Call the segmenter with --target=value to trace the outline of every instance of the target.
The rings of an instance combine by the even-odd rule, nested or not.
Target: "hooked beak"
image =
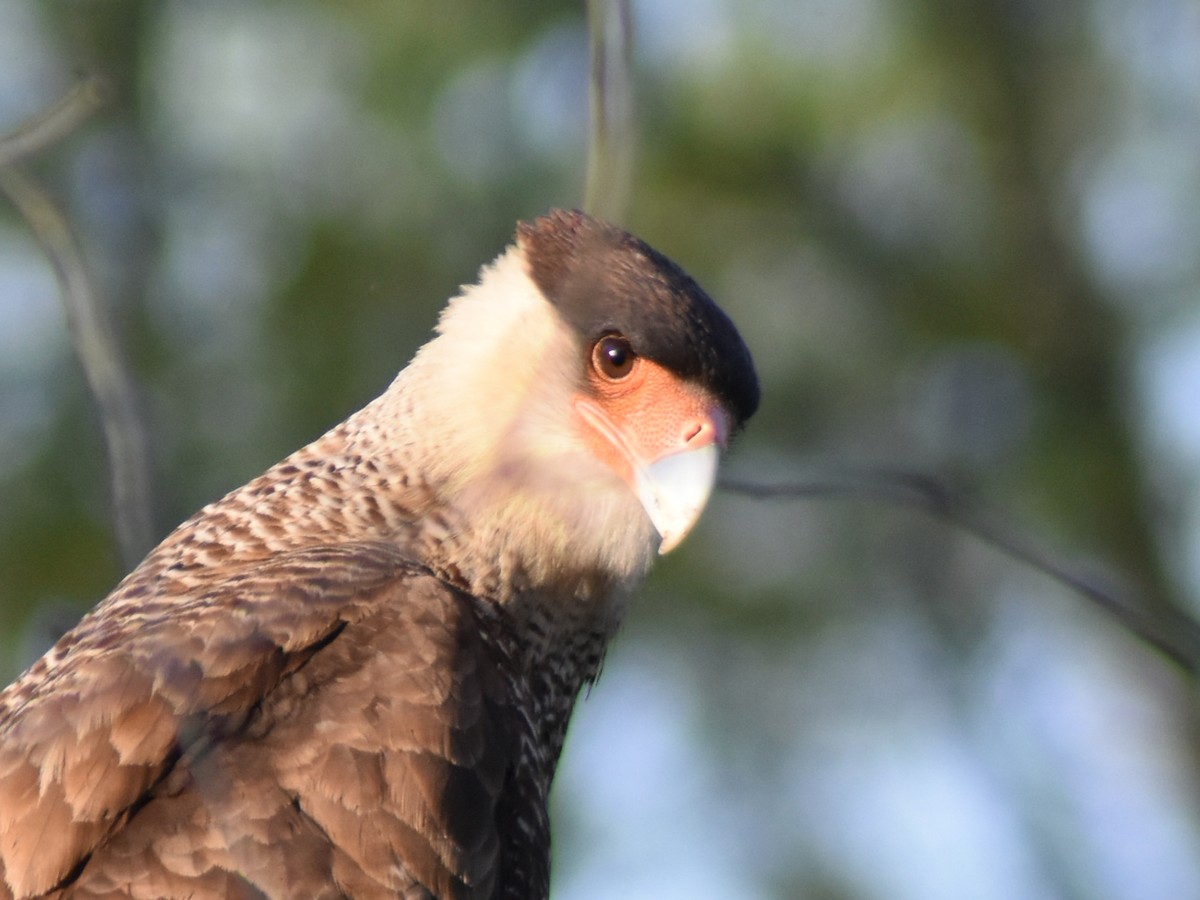
[[[661,412],[670,420],[669,425],[643,436],[615,421],[595,402],[586,398],[577,398],[576,408],[596,440],[597,454],[611,465],[635,494],[660,537],[659,554],[665,554],[676,548],[697,522],[714,488],[719,457],[728,431],[728,420],[723,410],[705,398],[691,398],[685,403],[677,404],[675,416],[668,409]]]
[[[661,538],[659,553],[664,555],[677,547],[698,520],[714,487],[719,459],[719,447],[715,442],[698,448],[668,455],[647,466],[637,468],[635,472],[635,491],[642,505]]]

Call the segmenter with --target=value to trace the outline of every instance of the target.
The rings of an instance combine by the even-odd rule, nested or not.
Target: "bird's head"
[[[555,211],[518,227],[516,244],[483,271],[479,281],[451,301],[440,319],[438,336],[423,348],[395,385],[411,427],[408,440],[420,446],[424,477],[472,530],[485,528],[487,541],[535,580],[572,568],[619,580],[639,579],[654,553],[672,550],[695,524],[713,487],[719,455],[756,408],[760,392],[750,354],[730,320],[683,270],[637,238],[582,213]]]

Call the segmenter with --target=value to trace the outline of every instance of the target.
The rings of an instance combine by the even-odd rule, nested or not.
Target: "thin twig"
[[[733,493],[765,499],[818,499],[859,498],[922,511],[968,533],[1001,552],[1064,585],[1114,616],[1123,627],[1156,649],[1194,678],[1200,676],[1200,622],[1175,607],[1151,612],[1135,601],[1097,583],[1088,573],[1071,566],[1040,546],[1039,541],[939,478],[915,472],[887,470],[840,475],[807,482],[769,485],[738,481],[722,481],[721,488]]]
[[[591,53],[590,80],[590,125],[584,207],[591,214],[619,222],[626,214],[632,181],[635,132],[632,63],[632,20],[629,0],[587,0]]]
[[[0,166],[10,165],[44,150],[49,146],[71,133],[106,102],[110,93],[107,83],[97,76],[89,76],[76,84],[59,100],[44,112],[23,123],[16,128],[0,136]]]
[[[150,472],[145,434],[132,379],[125,366],[104,305],[90,277],[82,253],[65,215],[36,181],[14,164],[0,165],[0,187],[26,221],[50,261],[61,290],[69,333],[99,412],[107,446],[113,494],[113,520],[122,555],[128,566],[136,563],[151,545],[153,536]],[[0,138],[0,160],[14,160],[44,148],[73,129],[102,102],[104,91],[98,79],[87,79],[45,113]]]

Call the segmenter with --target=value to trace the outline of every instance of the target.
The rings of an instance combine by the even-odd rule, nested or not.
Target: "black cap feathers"
[[[588,342],[617,331],[630,340],[633,350],[684,377],[708,387],[728,406],[740,426],[755,412],[759,401],[759,385],[750,354],[731,320],[681,268],[641,240],[615,226],[578,211],[553,210],[529,223],[519,223],[516,236],[525,254],[531,278],[569,324]]]

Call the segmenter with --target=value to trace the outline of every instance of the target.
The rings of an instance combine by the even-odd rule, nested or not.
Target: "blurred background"
[[[1175,606],[1200,614],[1200,8],[1188,0],[637,0],[634,5],[638,149],[626,226],[680,263],[731,313],[758,360],[765,402],[725,469],[738,480],[809,482],[840,473],[903,469],[933,473],[997,510],[1029,541],[1157,615]],[[555,898],[810,898],[814,900],[1151,900],[1200,898],[1200,721],[1192,679],[1086,599],[938,518],[866,498],[754,499],[719,493],[694,537],[658,567],[573,724],[555,796]],[[112,97],[89,121],[22,165],[67,215],[137,388],[154,494],[147,543],[375,397],[427,336],[443,301],[507,244],[517,219],[582,202],[587,138],[587,24],[580,2],[183,2],[0,0],[0,132],[37,115],[85,75],[101,75]],[[0,676],[12,678],[123,575],[101,419],[73,351],[54,274],[25,218],[0,196]]]

